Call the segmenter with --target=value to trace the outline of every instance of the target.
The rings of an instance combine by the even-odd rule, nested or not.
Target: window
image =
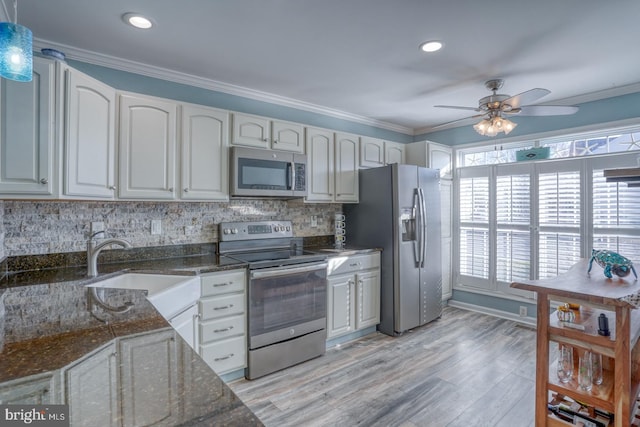
[[[552,278],[565,272],[582,258],[590,258],[592,249],[609,249],[635,261],[640,260],[640,187],[629,187],[623,183],[606,182],[602,172],[606,169],[637,166],[636,155],[620,152],[620,148],[634,142],[640,133],[612,136],[575,139],[567,149],[575,150],[605,150],[607,154],[597,156],[587,155],[550,161],[520,162],[459,168],[457,172],[459,217],[457,223],[459,275],[455,281],[456,285],[503,294],[520,295],[508,286],[511,282],[519,280]]]

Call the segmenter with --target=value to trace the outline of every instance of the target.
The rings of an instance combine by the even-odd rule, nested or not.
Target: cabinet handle
[[[221,329],[216,329],[212,332],[216,333],[220,333],[229,331],[233,329],[233,326],[229,326],[229,327]]]
[[[269,140],[269,138],[263,138],[262,141],[264,142],[268,142]]]
[[[227,355],[222,357],[216,358],[214,360],[215,362],[225,360],[230,358],[234,356],[234,355],[235,354],[231,353]]]
[[[174,192],[174,188],[173,187],[169,187],[171,188],[168,188],[168,191],[172,193]]]
[[[112,185],[113,186],[110,186],[107,188],[113,191],[117,190],[117,187]]]
[[[48,179],[46,178],[42,178],[41,180],[40,178],[40,183],[44,185],[48,184]]]
[[[352,267],[356,267],[359,266],[359,263],[352,263],[348,266]]]
[[[218,307],[214,307],[214,310],[221,310],[228,309],[233,307],[233,304],[228,304],[230,305]]]
[[[276,144],[279,142],[276,138],[274,141],[273,139],[273,143]]]
[[[188,193],[189,191],[189,189],[188,188],[184,188],[183,191],[184,193]]]
[[[222,287],[227,286],[232,284],[232,282],[225,282],[221,283],[217,283],[212,286],[214,287]]]

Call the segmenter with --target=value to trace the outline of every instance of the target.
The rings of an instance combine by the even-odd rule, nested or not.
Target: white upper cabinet
[[[65,120],[64,195],[109,199],[115,199],[115,115],[116,93],[115,89],[69,67],[66,71]]]
[[[125,199],[175,199],[176,130],[177,104],[166,100],[138,95],[120,95],[119,168],[119,197]]]
[[[314,128],[307,128],[306,142],[307,158],[307,201],[322,202],[330,202],[334,200],[334,137],[333,132],[327,130]]]
[[[271,132],[272,136],[271,143],[271,149],[301,153],[304,153],[304,140],[305,142],[304,126],[296,123],[277,121],[272,121],[272,127]]]
[[[359,200],[358,189],[359,191],[358,177],[359,136],[355,135],[340,133],[335,133],[335,202],[348,202],[357,203]]]
[[[268,118],[243,114],[239,113],[233,113],[232,140],[232,145],[237,145],[302,153],[304,152],[304,126],[296,123],[277,121],[272,121]]]
[[[452,148],[448,146],[427,141],[422,141],[405,145],[406,156],[410,163],[419,166],[426,167],[440,170],[440,177],[444,179],[452,179],[452,169],[453,165],[452,154]]]
[[[392,163],[405,164],[405,144],[385,141],[384,145],[385,151],[385,164],[394,164]]]
[[[55,62],[33,57],[33,80],[29,82],[18,82],[0,78],[0,117],[1,135],[0,158],[0,194],[16,197],[24,196],[31,197],[46,196],[51,197],[54,193],[56,176],[54,172],[55,150],[55,81]]]
[[[229,113],[225,111],[185,104],[182,108],[181,168],[181,187],[180,198],[187,200],[228,200],[229,196],[228,183],[228,151],[229,129]]]
[[[361,137],[360,144],[360,166],[364,168],[377,167],[384,166],[385,162],[385,142],[379,139],[368,137]]]

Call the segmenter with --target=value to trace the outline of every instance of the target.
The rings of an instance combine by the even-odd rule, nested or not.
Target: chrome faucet
[[[87,275],[90,277],[94,277],[98,275],[97,268],[97,259],[100,252],[107,246],[114,244],[120,245],[126,249],[129,249],[133,247],[127,240],[116,238],[107,239],[97,244],[93,237],[105,231],[98,231],[90,236],[87,242],[87,267],[88,271]]]

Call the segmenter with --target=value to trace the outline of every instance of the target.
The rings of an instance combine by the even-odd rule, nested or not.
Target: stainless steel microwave
[[[267,197],[290,198],[304,197],[307,193],[306,181],[307,159],[305,155],[295,153],[240,147],[231,147],[230,171],[231,197]]]

